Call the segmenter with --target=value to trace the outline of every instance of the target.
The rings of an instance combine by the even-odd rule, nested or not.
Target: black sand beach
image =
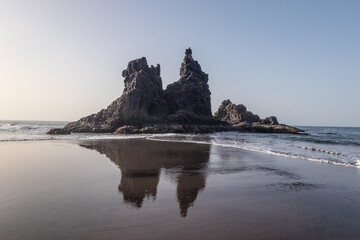
[[[166,142],[141,139],[128,139],[126,140],[103,140],[74,142],[56,141],[9,143],[0,143],[0,239],[360,239],[360,175],[358,169],[247,151],[204,144]]]

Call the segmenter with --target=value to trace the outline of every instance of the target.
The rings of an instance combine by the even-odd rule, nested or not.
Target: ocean
[[[66,122],[40,121],[0,121],[0,142],[25,141],[77,140],[111,139],[144,138],[153,140],[210,144],[247,150],[291,157],[296,161],[296,159],[303,159],[328,164],[332,164],[360,168],[360,128],[354,127],[319,127],[297,126],[305,131],[309,135],[272,134],[226,132],[207,134],[155,134],[133,135],[93,134],[76,133],[69,135],[47,135],[46,132],[52,128],[60,128],[66,125]]]
[[[63,127],[67,122],[1,121],[0,126],[0,239],[134,239],[179,239],[292,239],[297,240],[360,239],[360,219],[359,128],[302,127],[309,135],[260,134],[229,132],[206,134],[163,134],[129,135],[95,134],[45,135],[50,128]]]

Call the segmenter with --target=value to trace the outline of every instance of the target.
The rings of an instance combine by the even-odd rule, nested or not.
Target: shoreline
[[[357,222],[360,215],[360,203],[356,200],[360,195],[358,170],[338,167],[330,164],[320,165],[305,160],[295,161],[289,158],[234,148],[228,148],[211,144],[168,142],[144,139],[123,139],[117,140],[55,141],[28,142],[0,144],[0,150],[5,156],[0,160],[5,168],[0,170],[2,193],[0,193],[0,209],[5,216],[0,221],[0,237],[6,239],[16,239],[25,231],[29,239],[68,238],[76,239],[91,238],[117,239],[120,237],[142,239],[148,238],[149,234],[154,237],[161,238],[197,237],[215,239],[221,237],[255,239],[356,239],[360,234]],[[28,218],[38,219],[33,223],[28,222]]]
[[[111,141],[133,139],[146,139],[152,141],[168,142],[183,143],[204,144],[224,147],[227,148],[233,148],[241,150],[264,154],[265,155],[272,155],[294,159],[304,160],[317,163],[324,164],[360,169],[360,163],[354,164],[347,163],[341,162],[337,162],[325,159],[320,159],[314,158],[298,155],[293,155],[286,153],[276,152],[268,150],[247,148],[242,146],[229,145],[211,142],[197,141],[191,140],[167,139],[155,138],[159,136],[161,137],[176,136],[182,137],[185,136],[207,136],[211,134],[206,134],[198,133],[200,134],[183,133],[143,134],[132,134],[122,135],[116,134],[112,135],[104,133],[105,134],[100,133],[96,134],[87,133],[91,138],[65,139],[46,139],[48,138],[40,139],[9,140],[0,141],[0,143],[8,143],[12,142],[15,143],[38,142],[44,142],[48,141],[51,142],[55,141],[63,142],[76,143],[80,141],[100,141],[107,140]],[[222,133],[232,133],[230,132],[219,132]],[[106,135],[106,137],[102,137],[102,135]],[[243,133],[246,134],[251,134],[249,133]],[[260,133],[254,133],[257,134],[262,134]],[[305,149],[308,147],[304,147]]]

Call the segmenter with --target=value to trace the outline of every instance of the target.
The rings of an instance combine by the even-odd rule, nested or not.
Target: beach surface
[[[170,142],[144,139],[129,139],[113,140],[6,142],[0,143],[0,239],[221,239],[360,239],[360,173],[358,168],[341,166],[254,152],[228,147],[205,144]]]

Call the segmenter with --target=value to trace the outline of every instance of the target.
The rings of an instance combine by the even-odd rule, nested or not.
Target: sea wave
[[[0,123],[0,132],[5,133],[7,132],[12,133],[18,132],[21,133],[32,133],[30,132],[41,130],[39,131],[45,132],[52,127],[51,126],[45,125],[35,125],[31,124],[13,123]]]
[[[19,126],[11,124],[0,124],[0,131],[15,131],[20,129]]]
[[[0,139],[0,142],[22,142],[39,141],[43,141],[54,140],[58,140],[60,139],[50,138],[24,138],[18,139],[14,138],[10,138],[8,139]]]
[[[208,134],[178,134],[174,133],[160,134],[124,135],[80,133],[74,133],[70,135],[47,135],[46,132],[51,128],[62,128],[66,123],[62,122],[6,121],[0,121],[0,142],[50,141],[55,140],[97,140],[124,139],[145,138],[150,140],[193,143],[200,144],[210,144],[218,146],[236,148],[251,151],[302,159],[324,163],[360,168],[360,151],[358,146],[360,146],[360,128],[330,128],[312,127],[305,129],[310,135],[267,134],[251,133],[227,132]]]
[[[336,140],[321,139],[307,138],[303,138],[305,139],[301,139],[301,141],[306,142],[322,144],[339,145],[347,145],[360,146],[360,142],[357,140],[356,139],[352,140],[348,141],[350,140],[334,139]]]
[[[172,137],[172,139],[160,137],[154,137],[150,136],[146,138],[150,140],[163,141],[188,143],[203,144],[211,144],[217,146],[232,148],[241,149],[243,150],[257,152],[274,155],[287,157],[300,159],[312,161],[320,163],[330,164],[349,167],[353,167],[360,168],[360,159],[349,159],[346,161],[342,161],[339,159],[334,159],[320,158],[309,156],[304,155],[306,154],[300,154],[288,152],[281,151],[272,149],[263,148],[256,146],[248,146],[241,144],[237,143],[243,143],[243,141],[231,141],[231,138],[225,138],[228,143],[221,142],[223,139],[214,139],[210,141],[192,140],[190,135],[184,135],[186,136],[181,136],[177,139]],[[307,147],[302,148],[306,150],[316,151],[332,155],[346,157],[350,157],[345,154],[336,152],[335,152]]]
[[[321,152],[327,154],[341,156],[346,156],[348,155],[338,152],[331,151],[320,149],[319,149],[312,147],[307,147],[305,146],[301,148],[304,148],[302,149],[313,151]]]

